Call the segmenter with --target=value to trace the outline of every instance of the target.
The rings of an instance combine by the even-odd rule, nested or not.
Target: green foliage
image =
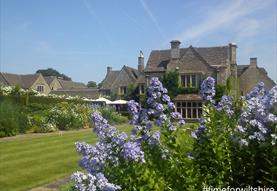
[[[127,88],[127,92],[126,93],[123,97],[123,99],[128,100],[133,100],[138,101],[139,99],[139,95],[138,86],[137,88],[134,84],[130,84]]]
[[[16,134],[18,130],[18,126],[16,122],[17,120],[17,115],[18,111],[10,104],[6,102],[1,102],[0,107],[0,137],[8,136],[12,136]]]
[[[97,86],[96,82],[92,81],[90,81],[87,83],[87,87],[97,87]]]
[[[40,69],[35,72],[38,73],[39,73],[43,75],[44,76],[54,76],[62,78],[63,80],[67,80],[71,81],[71,78],[67,76],[64,74],[63,74],[52,68],[47,68],[49,69]]]
[[[238,132],[236,130],[243,102],[239,101],[235,101],[233,104],[234,113],[231,118],[224,112],[220,112],[210,105],[203,106],[203,116],[205,119],[205,133],[200,135],[198,139],[193,144],[193,156],[196,156],[193,160],[193,168],[198,184],[197,190],[202,189],[204,185],[207,185],[215,187],[225,187],[229,186],[236,187],[245,187],[249,185],[256,186],[261,185],[269,187],[276,187],[277,173],[276,163],[277,159],[277,147],[271,143],[271,138],[267,137],[265,141],[261,142],[257,142],[257,140],[250,140],[247,146],[243,146],[234,140]],[[270,129],[269,131],[273,133],[277,131],[276,124],[273,123],[266,127]]]
[[[119,113],[115,111],[116,110],[110,107],[101,107],[103,108],[99,108],[99,111],[105,119],[107,119],[110,123],[114,125],[114,124],[118,124],[127,123],[129,121],[127,117],[122,115]]]
[[[57,129],[55,124],[48,121],[47,118],[47,117],[40,115],[37,114],[30,117],[30,124],[29,122],[30,127],[34,133],[44,133],[53,132],[57,130]]]
[[[209,105],[205,105],[203,108],[203,116],[206,121],[205,125],[206,129],[205,134],[202,134],[199,139],[194,142],[193,149],[193,153],[195,157],[193,161],[194,169],[197,174],[197,182],[200,183],[198,189],[202,189],[204,185],[206,185],[217,187],[227,187],[232,181],[232,175],[231,177],[232,169],[232,154],[231,149],[232,147],[231,134],[236,126],[236,117],[230,118],[226,113],[222,112],[216,112],[214,108]]]
[[[221,97],[224,95],[228,95],[229,92],[228,91],[227,86],[221,84],[217,84],[215,87],[216,93],[214,98],[216,101],[220,101]]]
[[[17,134],[18,133],[23,133],[26,131],[27,127],[28,120],[26,115],[22,112],[22,108],[21,108],[9,101],[0,101],[0,137],[11,136],[13,136]]]
[[[39,133],[44,133],[56,131],[58,129],[66,130],[68,129],[87,128],[91,127],[90,119],[91,109],[87,106],[80,100],[65,100],[58,98],[53,98],[30,96],[26,106],[26,100],[28,96],[17,96],[0,96],[1,114],[0,118],[1,124],[0,133],[1,137],[6,136],[11,136],[20,133],[32,132]]]
[[[177,90],[176,94],[178,95],[179,94],[198,94],[199,90],[199,88],[191,87],[179,87]]]
[[[20,90],[22,89],[18,86],[17,86],[13,87],[13,88],[11,92],[11,95],[15,96],[20,95]]]
[[[168,95],[172,98],[176,97],[179,94],[196,94],[199,92],[199,88],[195,87],[181,87],[179,81],[179,73],[176,71],[171,71],[167,73],[166,73],[162,79],[162,84],[163,82],[164,87],[166,87],[168,91]]]
[[[26,105],[26,98],[27,100],[28,98],[28,102],[27,102],[29,105],[32,104],[47,105],[51,105],[56,104],[62,102],[76,103],[76,104],[80,103],[81,104],[85,103],[83,100],[79,99],[71,99],[55,98],[38,96],[28,95],[19,95],[1,96],[0,94],[0,100],[8,100],[16,104],[21,105]]]
[[[56,104],[55,107],[54,107],[50,109],[48,118],[50,123],[54,124],[59,130],[79,129],[83,127],[84,124],[82,118],[83,116],[78,112],[79,110],[79,105],[71,104],[70,104],[67,102],[63,102]]]
[[[167,73],[163,76],[162,81],[163,84],[165,88],[166,87],[168,91],[168,95],[173,98],[174,97],[177,95],[178,95],[178,91],[180,91],[179,88],[179,73],[176,71],[171,71]]]
[[[170,150],[175,151],[167,154],[167,157],[172,159],[170,160],[166,160],[159,158],[162,154],[162,150],[156,146],[150,147],[147,142],[142,145],[145,156],[147,156],[145,163],[140,163],[133,161],[126,161],[120,158],[120,162],[118,166],[110,165],[106,165],[105,171],[105,175],[116,184],[120,185],[122,188],[122,190],[134,191],[139,190],[195,190],[194,188],[195,186],[193,181],[194,179],[192,170],[192,161],[187,158],[188,153],[191,149],[192,142],[192,138],[190,136],[190,131],[184,127],[178,129],[172,134],[168,132],[164,132],[161,138],[161,143],[167,145]]]

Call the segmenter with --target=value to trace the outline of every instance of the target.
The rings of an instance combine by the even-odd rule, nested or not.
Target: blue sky
[[[75,81],[87,82],[91,80],[99,82],[105,77],[107,66],[111,66],[118,71],[124,64],[137,68],[137,57],[141,49],[144,53],[146,62],[152,49],[165,49],[170,47],[169,41],[177,39],[182,42],[181,47],[196,46],[211,46],[226,45],[231,41],[238,45],[237,54],[238,64],[249,64],[249,57],[257,57],[259,66],[265,68],[273,80],[277,81],[277,0],[211,0],[207,1],[203,0],[188,1],[180,0],[169,0],[165,1],[157,0],[69,0],[0,0],[0,71],[20,74],[33,73],[37,70],[51,67],[71,77]]]

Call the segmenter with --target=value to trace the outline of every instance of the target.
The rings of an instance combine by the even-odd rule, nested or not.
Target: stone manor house
[[[75,96],[79,96],[93,99],[97,99],[100,95],[98,89],[94,88],[88,88],[85,84],[78,82],[71,81],[65,80],[58,78],[55,76],[42,76],[42,74],[15,74],[0,72],[0,85],[9,86],[18,86],[24,89],[31,89],[47,95],[50,94],[62,95]]]
[[[122,95],[126,94],[128,86],[131,84],[135,85],[138,89],[139,94],[145,94],[145,90],[152,76],[161,78],[164,74],[170,71],[178,71],[179,75],[179,81],[183,87],[194,87],[198,88],[205,77],[210,76],[216,79],[216,83],[226,85],[227,81],[230,81],[232,89],[231,94],[236,95],[244,95],[252,89],[258,82],[262,81],[267,89],[271,89],[275,84],[273,80],[269,78],[265,69],[257,66],[257,58],[250,58],[250,63],[245,65],[238,65],[236,57],[237,45],[231,43],[225,46],[209,47],[196,47],[190,46],[187,48],[180,48],[180,43],[177,39],[170,42],[172,48],[165,50],[152,50],[146,65],[144,67],[144,57],[141,51],[138,60],[138,68],[132,68],[124,65],[121,70],[117,71],[111,69],[111,67],[107,67],[107,72],[106,76],[102,82],[102,86],[99,90],[101,95],[108,95],[112,94]],[[202,98],[197,94],[181,94],[173,98],[178,112],[180,112],[185,119],[198,119],[201,114]]]

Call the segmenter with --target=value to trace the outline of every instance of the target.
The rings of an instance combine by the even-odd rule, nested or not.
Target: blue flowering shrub
[[[261,84],[245,98],[237,100],[229,96],[223,96],[219,102],[214,101],[215,91],[215,82],[213,78],[209,77],[202,83],[200,92],[205,102],[203,109],[203,115],[198,127],[188,136],[191,129],[187,129],[181,115],[175,111],[175,106],[167,94],[167,90],[157,78],[152,78],[147,92],[146,107],[141,107],[136,101],[129,101],[128,106],[131,116],[131,124],[133,128],[130,135],[124,132],[120,132],[96,111],[92,115],[93,131],[98,135],[98,141],[94,146],[80,141],[76,143],[76,149],[82,155],[80,166],[86,171],[78,171],[72,175],[72,179],[75,183],[75,189],[84,191],[91,190],[177,190],[201,190],[206,185],[217,187],[236,185],[274,185],[276,178],[276,115],[271,110],[276,104],[277,90],[276,86],[267,93]]]
[[[277,118],[273,111],[277,103],[277,86],[273,87],[268,93],[264,88],[263,83],[259,83],[246,97],[241,97],[238,101],[229,96],[222,96],[221,100],[217,104],[213,99],[215,94],[214,87],[215,82],[213,78],[209,77],[202,82],[201,91],[202,96],[206,103],[203,107],[203,115],[197,130],[191,133],[195,140],[193,147],[192,156],[194,164],[193,168],[196,172],[200,190],[205,185],[211,185],[215,187],[226,187],[230,185],[235,187],[251,185],[256,186],[260,185],[265,186],[271,186],[276,185],[277,175],[276,162],[276,130]]]

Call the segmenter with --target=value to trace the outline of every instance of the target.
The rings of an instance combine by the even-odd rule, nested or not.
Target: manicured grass
[[[91,128],[86,130],[72,131],[65,132],[61,135],[58,133],[52,133],[41,135],[27,135],[9,138],[4,138],[0,139],[0,190],[8,191],[27,190],[42,185],[71,174],[79,169],[78,164],[79,156],[75,149],[74,143],[77,141],[84,141],[88,143],[92,143],[96,142],[96,135],[91,132]],[[127,125],[121,125],[119,130],[129,131],[130,127]]]

